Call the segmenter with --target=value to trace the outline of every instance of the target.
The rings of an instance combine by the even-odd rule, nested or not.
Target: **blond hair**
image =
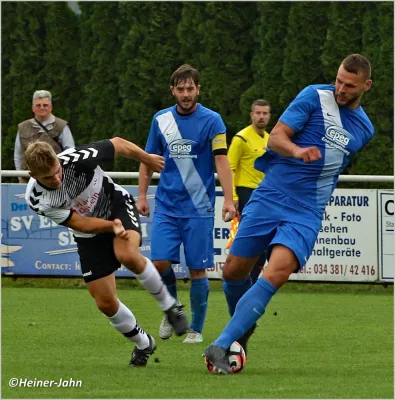
[[[28,146],[24,154],[26,164],[30,171],[34,173],[44,173],[51,169],[55,164],[57,160],[57,156],[54,150],[51,145],[46,142],[42,141],[35,141]]]

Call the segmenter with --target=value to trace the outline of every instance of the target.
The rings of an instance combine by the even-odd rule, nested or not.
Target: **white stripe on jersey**
[[[99,151],[91,147],[90,147],[86,150],[77,150],[73,148],[72,149],[68,149],[58,155],[58,158],[63,160],[63,165],[67,165],[69,161],[74,162],[78,161],[82,154],[83,158],[81,159],[87,159],[88,157],[95,158]],[[73,157],[72,161],[71,157]]]
[[[344,153],[336,149],[325,143],[325,151],[323,168],[317,182],[317,203],[320,204],[328,199],[332,192],[335,184],[333,170],[340,170],[344,161]],[[317,90],[320,100],[325,130],[325,134],[329,127],[336,126],[340,128],[343,128],[340,115],[340,111],[335,99],[334,94],[332,90]]]
[[[191,158],[180,159],[174,158],[173,159],[179,171],[185,188],[190,196],[192,201],[195,206],[196,210],[201,209],[201,204],[207,204],[211,209],[211,204],[204,184]],[[173,141],[183,139],[179,130],[177,124],[171,111],[170,111],[160,115],[156,118],[158,122],[158,126],[168,145]]]

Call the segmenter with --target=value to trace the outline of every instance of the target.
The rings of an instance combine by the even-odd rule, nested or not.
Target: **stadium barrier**
[[[394,183],[394,176],[388,175],[340,175],[339,182],[373,182],[390,183]],[[140,173],[136,172],[105,172],[113,179],[138,179]],[[22,177],[29,178],[28,172],[23,170],[1,170],[1,177]],[[158,173],[154,173],[151,179],[158,180],[161,174]],[[215,173],[216,180],[218,181],[218,177]]]
[[[336,189],[329,202],[323,220],[323,225],[312,254],[305,267],[300,273],[291,275],[290,280],[307,281],[356,282],[394,282],[394,237],[394,199],[392,190],[362,189]],[[3,275],[64,276],[76,277],[81,275],[80,267],[76,244],[69,229],[55,224],[47,218],[33,213],[24,200],[26,185],[20,184],[2,184],[2,218],[1,271]],[[207,271],[210,279],[220,279],[228,251],[226,247],[229,238],[230,224],[221,221],[221,210],[223,202],[223,194],[221,189],[217,187],[217,193],[214,233],[214,253],[215,265]],[[152,218],[141,217],[143,240],[141,253],[150,258]],[[173,266],[178,279],[189,277],[182,248],[180,254],[181,264]],[[156,187],[151,186],[147,192],[151,210],[154,210],[154,199]],[[136,173],[124,173],[114,172],[108,174],[114,178],[132,178]],[[116,277],[133,277],[132,273],[123,266],[116,273]],[[370,177],[370,182],[393,182],[393,177]],[[20,176],[26,173],[18,171],[3,171],[2,176]],[[138,190],[137,186],[123,186],[136,198]],[[365,181],[365,177],[347,176],[348,181]]]

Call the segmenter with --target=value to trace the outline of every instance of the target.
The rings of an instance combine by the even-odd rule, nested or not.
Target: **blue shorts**
[[[299,269],[304,266],[311,254],[321,227],[322,219],[317,211],[309,208],[291,197],[281,192],[270,184],[264,181],[253,193],[247,205],[245,206],[235,239],[230,250],[230,254],[247,258],[259,256],[267,249],[268,260],[273,245],[280,244],[289,248],[296,256],[299,262]]]
[[[173,263],[180,263],[180,247],[183,243],[186,263],[189,269],[205,269],[214,267],[213,242],[213,236],[214,218],[179,218],[158,213],[154,213],[152,226],[151,245],[151,260],[167,260]]]

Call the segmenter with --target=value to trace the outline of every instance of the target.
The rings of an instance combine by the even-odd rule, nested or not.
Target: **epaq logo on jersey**
[[[195,141],[188,139],[177,139],[175,140],[170,142],[168,146],[169,152],[169,157],[172,158],[180,159],[191,158],[197,158],[197,154],[191,154],[193,149],[193,147],[196,143]]]
[[[351,139],[354,139],[352,135],[345,129],[335,125],[333,125],[326,128],[326,134],[322,139],[326,144],[343,152],[344,154],[349,155],[350,153],[346,148],[349,143]]]

